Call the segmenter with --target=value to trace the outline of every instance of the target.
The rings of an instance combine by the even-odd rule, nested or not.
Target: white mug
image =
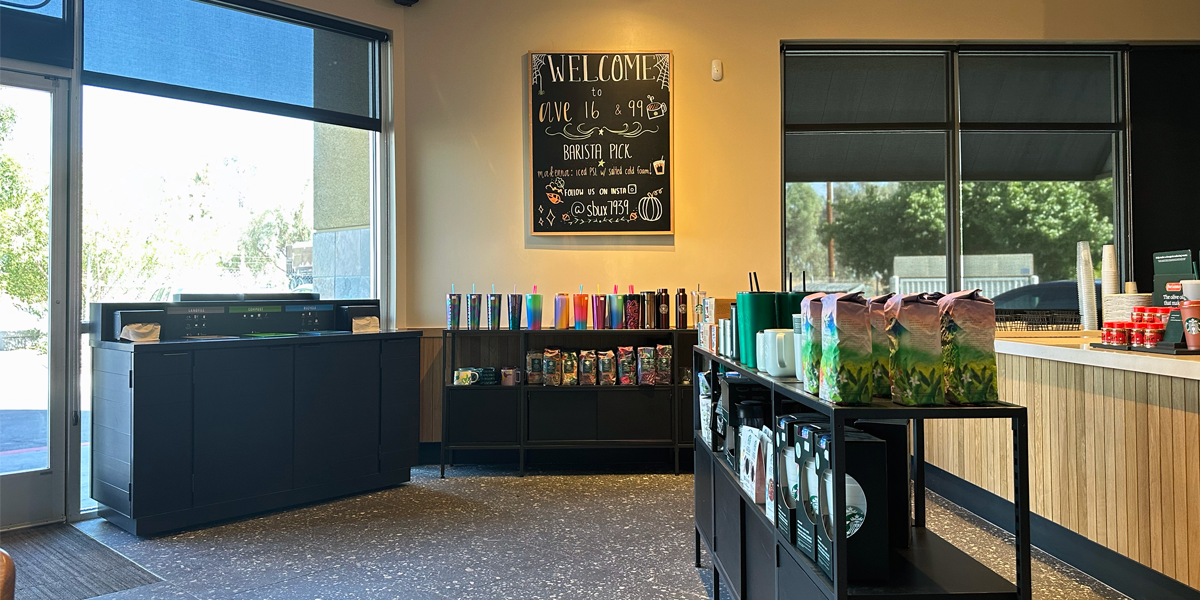
[[[796,364],[794,349],[794,343],[795,335],[791,329],[768,329],[761,333],[764,337],[764,341],[760,348],[760,366],[765,367],[767,373],[773,377],[790,377],[795,374]]]
[[[1180,280],[1182,294],[1186,300],[1200,300],[1200,280]]]
[[[801,326],[803,315],[799,313],[792,315],[793,321],[793,354],[794,362],[792,375],[798,380],[804,382],[804,374],[800,359],[802,355],[801,351],[802,331],[802,326]]]
[[[765,358],[768,335],[766,331],[758,331],[755,337],[756,344],[755,348],[758,359],[756,362],[756,370],[761,373],[768,373],[766,362],[763,358]]]

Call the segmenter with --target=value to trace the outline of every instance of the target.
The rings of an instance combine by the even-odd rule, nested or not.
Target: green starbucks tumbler
[[[776,294],[772,292],[738,292],[737,297],[739,355],[740,362],[751,368],[757,368],[756,343],[756,334],[760,331],[776,328]]]

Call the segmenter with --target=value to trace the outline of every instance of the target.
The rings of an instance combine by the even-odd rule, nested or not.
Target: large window
[[[1076,242],[1089,241],[1097,270],[1102,245],[1114,243],[1121,213],[1124,124],[1118,51],[1038,51],[946,49],[849,50],[788,48],[784,55],[784,265],[797,282],[806,271],[811,289],[861,290],[869,294],[980,288],[1005,308],[1075,308]]]
[[[279,13],[264,14],[196,0],[86,0],[84,7],[82,118],[82,304],[117,301],[168,301],[179,293],[316,292],[323,298],[378,298],[386,284],[380,277],[382,195],[385,151],[380,135],[383,121],[380,73],[382,33],[278,7]],[[93,505],[87,485],[90,444],[84,435],[82,507]],[[82,420],[90,417],[90,394],[85,386],[81,400]]]

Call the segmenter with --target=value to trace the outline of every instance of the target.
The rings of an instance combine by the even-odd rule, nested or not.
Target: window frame
[[[857,44],[783,41],[780,47],[780,117],[781,121],[780,172],[780,248],[781,282],[786,283],[788,272],[786,191],[786,136],[821,133],[943,133],[946,137],[946,261],[947,289],[952,292],[962,289],[963,279],[962,216],[961,194],[962,176],[961,151],[963,133],[1111,133],[1116,139],[1114,157],[1114,238],[1122,280],[1133,280],[1129,159],[1128,45],[947,43],[943,44]],[[787,122],[786,68],[788,56],[832,53],[851,54],[944,54],[946,61],[946,78],[947,120],[943,122],[899,123],[794,124]],[[1114,105],[1116,117],[1112,123],[1009,122],[991,123],[961,122],[960,114],[959,58],[961,54],[984,54],[1003,55],[1039,55],[1054,54],[1071,55],[1108,54],[1113,56],[1114,75],[1113,82]]]

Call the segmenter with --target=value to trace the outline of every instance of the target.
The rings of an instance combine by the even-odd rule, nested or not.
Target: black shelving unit
[[[693,425],[687,411],[693,397],[691,384],[681,384],[682,369],[691,365],[686,355],[698,340],[696,329],[512,330],[457,330],[443,330],[441,477],[445,477],[446,465],[452,465],[455,450],[516,450],[520,474],[524,475],[527,450],[555,450],[657,448],[673,451],[676,475],[680,473],[680,453],[694,447]],[[517,367],[524,371],[526,351],[548,348],[614,350],[619,346],[650,346],[670,343],[674,351],[672,385],[638,386],[607,386],[591,385],[551,386],[520,384],[513,386],[452,385],[451,375],[459,367]]]
[[[715,594],[719,594],[721,578],[737,600],[821,598],[843,600],[849,598],[932,598],[1011,599],[1030,600],[1032,596],[1028,464],[1027,408],[1004,403],[983,407],[936,406],[926,407],[904,407],[883,398],[865,406],[838,406],[827,403],[804,391],[799,380],[771,377],[736,362],[694,346],[692,372],[699,374],[711,368],[738,373],[744,378],[772,390],[771,423],[781,412],[785,398],[828,418],[832,435],[831,465],[835,482],[845,480],[845,428],[857,419],[905,419],[911,421],[913,438],[913,514],[911,548],[890,550],[890,579],[882,582],[861,583],[848,581],[845,528],[835,527],[833,578],[827,577],[817,564],[799,551],[778,531],[763,509],[741,487],[738,476],[722,455],[715,454],[701,439],[699,429],[699,389],[694,390],[693,413],[695,448],[695,541],[696,567],[700,567],[700,549],[703,542],[712,558]],[[1013,432],[1016,575],[1016,586],[925,528],[924,441],[924,419],[1010,418]],[[845,514],[845,486],[835,485],[833,514]]]

